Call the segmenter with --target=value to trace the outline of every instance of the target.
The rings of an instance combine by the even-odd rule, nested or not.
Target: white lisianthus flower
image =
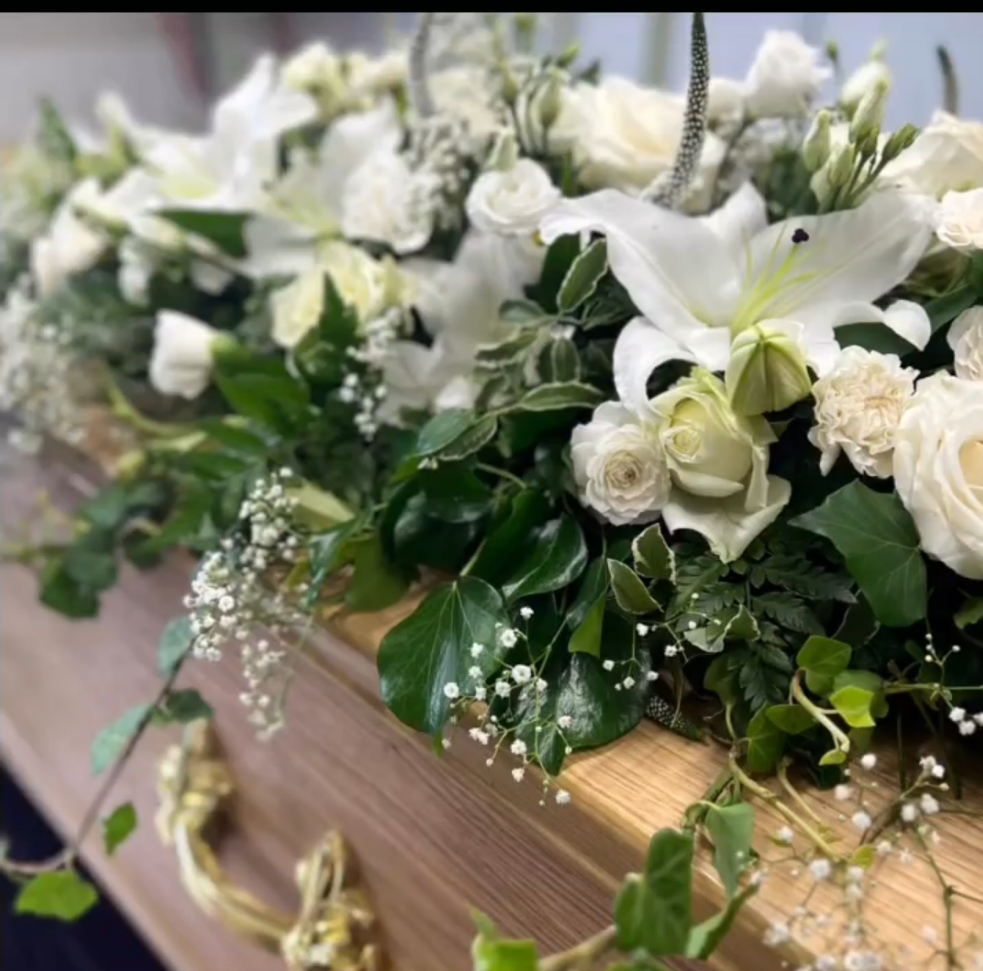
[[[198,319],[178,312],[165,310],[158,312],[154,337],[154,346],[149,367],[150,381],[154,388],[163,394],[192,399],[198,398],[208,386],[213,368],[213,347],[217,341],[225,339],[224,335]]]
[[[658,176],[672,168],[682,135],[685,103],[683,98],[660,90],[641,87],[628,79],[611,76],[595,86],[585,84],[563,89],[561,113],[550,133],[551,144],[558,149],[571,148],[583,184],[590,188],[617,188],[630,193],[639,193]],[[690,202],[694,208],[706,208],[715,175],[725,155],[724,141],[708,132]]]
[[[902,367],[898,356],[851,346],[843,351],[831,372],[813,385],[815,424],[809,433],[809,440],[821,450],[820,469],[823,475],[829,474],[842,450],[858,473],[883,478],[891,477],[895,435],[905,409],[911,399],[918,374],[915,369]]]
[[[917,193],[940,199],[948,192],[983,187],[983,123],[962,119],[942,111],[936,111],[929,125],[923,129],[913,144],[884,168],[879,181],[888,184],[895,184]]]
[[[746,104],[750,115],[760,118],[800,117],[806,114],[809,106],[819,93],[822,86],[832,74],[831,69],[820,63],[821,51],[807,44],[798,33],[790,31],[767,31],[745,80]]]
[[[340,97],[347,87],[341,58],[329,45],[322,41],[317,41],[306,46],[289,58],[280,68],[280,84],[285,88],[297,91],[308,91],[319,95],[328,94]]]
[[[839,98],[840,103],[849,113],[855,111],[863,97],[872,90],[882,81],[890,86],[892,82],[892,74],[886,63],[878,57],[864,63],[843,83]]]
[[[983,187],[963,192],[951,191],[946,193],[940,205],[937,218],[936,235],[941,242],[959,251],[969,253],[983,248]]]
[[[541,219],[549,209],[561,196],[546,170],[532,159],[522,158],[508,171],[487,171],[476,180],[468,196],[466,204],[468,218],[478,229],[502,235],[532,236],[537,230]]]
[[[952,322],[947,335],[947,343],[954,353],[954,369],[957,377],[974,381],[983,381],[983,306],[975,306],[964,311]]]
[[[714,552],[726,563],[738,558],[757,535],[775,520],[790,498],[791,490],[787,481],[767,474],[770,445],[776,438],[765,418],[739,416],[731,409],[723,382],[705,369],[697,368],[688,376],[650,402],[656,417],[656,427],[673,483],[672,493],[661,514],[669,530],[692,529],[704,535]]]
[[[98,180],[88,179],[77,184],[62,202],[46,232],[32,241],[30,257],[32,273],[41,297],[48,296],[59,288],[73,275],[84,272],[96,264],[106,249],[107,236],[93,231],[75,212],[100,196]]]
[[[895,435],[893,471],[897,492],[915,522],[923,551],[944,563],[960,576],[983,580],[983,384],[938,373],[920,382]]]
[[[590,423],[578,426],[572,431],[571,450],[575,479],[581,494],[581,501],[607,521],[615,525],[640,524],[656,519],[669,499],[671,480],[664,452],[654,428],[643,426],[635,415],[618,403],[607,402],[596,409]]]

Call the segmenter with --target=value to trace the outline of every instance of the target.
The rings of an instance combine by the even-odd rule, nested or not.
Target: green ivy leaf
[[[927,585],[926,570],[914,522],[897,495],[875,492],[855,480],[827,498],[821,506],[793,520],[792,525],[824,536],[832,542],[843,556],[848,570],[864,592],[878,620],[887,626],[904,627],[921,620],[927,610]]]
[[[100,603],[97,591],[79,580],[67,569],[62,556],[56,556],[47,562],[42,572],[40,600],[46,606],[70,618],[77,619],[94,617],[98,616]]]
[[[874,699],[873,693],[862,688],[853,686],[846,686],[834,691],[828,699],[842,718],[853,728],[867,728],[874,727],[875,723],[871,715],[871,705]]]
[[[744,801],[726,806],[711,805],[705,818],[705,825],[714,846],[714,865],[729,896],[737,892],[740,874],[750,864],[754,830],[754,815],[752,806]]]
[[[137,828],[137,813],[131,801],[119,806],[107,817],[102,820],[103,832],[103,840],[106,853],[111,856],[115,851]]]
[[[608,265],[606,240],[602,238],[591,242],[574,260],[567,272],[557,294],[557,306],[561,314],[569,314],[579,306],[593,294],[600,280],[607,271]]]
[[[196,689],[183,689],[170,692],[154,712],[153,719],[154,723],[159,725],[174,724],[185,724],[198,719],[211,719],[214,715],[214,710],[202,697]]]
[[[423,457],[438,453],[453,443],[472,427],[475,421],[474,412],[468,409],[452,408],[441,412],[429,420],[419,432],[414,454]]]
[[[933,333],[944,327],[962,312],[975,304],[977,299],[976,289],[971,284],[965,284],[947,294],[928,302],[924,308],[930,319]]]
[[[385,703],[405,724],[434,736],[442,730],[450,713],[451,700],[445,692],[445,686],[452,682],[463,688],[475,686],[467,673],[472,666],[478,665],[486,678],[498,670],[503,649],[499,643],[497,627],[509,623],[501,597],[493,587],[474,577],[467,576],[433,590],[412,615],[393,628],[382,641],[378,657],[381,691]],[[483,645],[484,650],[476,660],[471,656],[471,646],[476,643]]]
[[[98,894],[94,886],[72,870],[59,870],[38,874],[22,887],[14,903],[15,913],[28,914],[71,922],[77,921],[98,903]]]
[[[653,524],[636,536],[632,543],[632,551],[636,571],[643,576],[655,580],[668,580],[675,583],[676,575],[675,555],[667,543],[658,524]]]
[[[208,240],[233,259],[244,259],[248,254],[245,237],[245,226],[251,215],[245,212],[225,212],[175,208],[157,211],[156,215],[172,223],[180,229]]]
[[[595,603],[587,613],[583,621],[574,629],[569,642],[569,651],[573,653],[583,653],[599,658],[603,628],[603,624],[606,605],[605,599],[602,595]]]
[[[964,629],[977,623],[983,619],[983,598],[979,597],[972,597],[966,599],[954,616],[954,621],[959,629]]]
[[[785,735],[771,720],[767,714],[767,708],[762,708],[750,720],[747,731],[748,741],[747,762],[748,768],[755,772],[768,773],[773,771],[782,755],[785,747]]]
[[[629,874],[615,900],[614,915],[619,949],[625,952],[642,950],[651,956],[681,955],[686,947],[692,916],[692,870],[694,843],[692,834],[663,830],[654,835],[650,843],[645,874]]]
[[[600,557],[592,561],[585,572],[576,597],[565,619],[566,624],[573,630],[568,649],[575,653],[584,653],[599,657],[607,595],[609,590],[610,580],[605,560]]]
[[[626,612],[637,615],[649,614],[661,610],[660,605],[652,596],[639,576],[629,567],[617,560],[608,558],[607,565],[612,587],[618,605]]]
[[[481,912],[473,912],[473,918],[479,932],[472,944],[473,971],[538,971],[539,961],[537,952],[534,942],[527,940],[503,940],[491,920]]]
[[[531,549],[519,566],[502,588],[507,602],[513,602],[525,597],[552,592],[563,588],[574,582],[584,570],[588,556],[586,542],[580,527],[574,519],[565,514],[559,518],[548,521],[537,533]]]
[[[319,597],[326,580],[339,569],[347,559],[346,550],[349,539],[360,531],[364,527],[365,523],[361,516],[336,526],[312,538],[308,545],[309,567],[311,576],[309,589],[305,595],[303,602],[305,609],[311,610]]]
[[[366,612],[384,609],[398,602],[405,594],[409,586],[409,580],[404,572],[388,560],[378,534],[374,533],[351,544],[354,571],[345,593],[345,604],[351,612]]]
[[[889,708],[884,689],[884,680],[874,672],[862,670],[846,670],[836,676],[832,686],[834,692],[847,687],[856,687],[868,692],[872,695],[870,706],[871,715],[876,719],[884,718],[888,714]]]
[[[132,738],[152,714],[151,705],[141,704],[131,708],[116,721],[101,731],[92,743],[91,752],[91,764],[93,774],[98,775],[116,761]]]
[[[835,677],[848,668],[852,655],[852,650],[848,644],[825,637],[811,636],[800,650],[796,659],[798,666],[806,671],[806,683],[810,690],[819,695],[826,695],[832,689]]]
[[[158,670],[165,676],[171,674],[191,648],[194,637],[191,627],[191,619],[187,616],[180,616],[168,622],[161,634],[158,645]]]
[[[697,925],[691,928],[685,951],[685,957],[704,961],[708,960],[729,932],[743,905],[756,893],[758,888],[754,886],[748,886],[738,894],[730,898],[723,910]]]
[[[578,382],[544,383],[527,392],[515,407],[520,410],[534,412],[552,411],[573,408],[594,408],[603,401],[603,394],[592,386]]]
[[[549,507],[546,498],[539,490],[527,489],[516,494],[512,499],[509,513],[506,519],[490,531],[476,554],[469,574],[494,584],[499,584],[510,575],[517,558],[521,559],[528,548],[532,546],[538,534],[537,529],[548,515]]]
[[[793,704],[772,705],[764,710],[769,720],[786,734],[791,735],[803,734],[816,724],[815,720],[811,714],[799,705]]]

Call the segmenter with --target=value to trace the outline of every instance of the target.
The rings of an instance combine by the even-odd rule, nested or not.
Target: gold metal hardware
[[[370,938],[376,919],[367,898],[355,883],[347,847],[341,833],[331,832],[297,865],[296,876],[301,902],[297,918],[276,911],[228,881],[205,835],[235,788],[228,766],[217,753],[215,736],[210,722],[202,719],[187,725],[181,744],[170,747],[160,761],[158,772],[159,809],[155,820],[162,842],[175,847],[182,883],[201,909],[231,930],[266,949],[280,953],[291,971],[381,971],[380,952]]]

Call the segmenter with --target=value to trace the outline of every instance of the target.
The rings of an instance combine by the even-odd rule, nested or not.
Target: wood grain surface
[[[223,855],[232,876],[276,906],[293,908],[292,864],[327,827],[341,826],[360,861],[397,971],[438,971],[469,967],[470,904],[486,911],[509,934],[533,933],[547,951],[565,947],[609,922],[611,896],[624,872],[639,868],[648,839],[660,827],[677,825],[685,808],[705,791],[724,765],[721,750],[688,742],[648,724],[613,746],[574,758],[563,777],[573,805],[539,807],[539,786],[512,781],[504,758],[490,770],[483,765],[487,752],[460,734],[442,760],[431,754],[428,742],[399,726],[379,700],[373,655],[383,634],[408,606],[384,613],[339,619],[302,664],[291,696],[289,728],[268,744],[256,743],[237,699],[240,686],[235,662],[190,664],[185,683],[198,686],[216,708],[218,729],[240,789]],[[156,642],[164,622],[178,613],[193,564],[177,555],[151,574],[124,571],[121,586],[107,597],[99,621],[69,622],[36,604],[36,580],[20,567],[0,570],[3,678],[0,682],[0,749],[6,762],[63,832],[71,832],[96,786],[88,767],[88,746],[98,730],[130,705],[151,699],[157,687]],[[152,826],[154,763],[174,732],[157,731],[146,739],[124,776],[116,799],[133,799],[144,822],[137,836],[110,862],[93,839],[85,855],[97,874],[166,960],[179,971],[264,971],[279,966],[277,959],[249,949],[200,915],[178,887],[173,859],[157,842]],[[769,922],[785,917],[808,892],[807,879],[786,867],[775,871],[713,965],[723,971],[771,971],[805,964],[824,944],[778,953],[761,943]],[[928,865],[885,867],[865,909],[885,936],[926,955],[921,929],[928,923],[941,928],[941,893]],[[31,501],[45,485],[68,506],[97,474],[80,459],[57,449],[43,459],[8,464],[0,484],[5,531],[29,518]],[[966,892],[983,897],[983,824],[971,815],[952,815],[941,821],[942,842],[937,855],[948,880]],[[722,891],[707,859],[702,862],[694,893],[702,915],[718,907]],[[958,936],[983,927],[983,905],[959,899],[953,917]],[[855,842],[830,795],[809,797],[825,821]],[[895,768],[885,754],[877,769],[885,796],[896,789]],[[782,820],[758,806],[761,834],[777,829]],[[970,786],[966,804],[983,807],[983,790]]]

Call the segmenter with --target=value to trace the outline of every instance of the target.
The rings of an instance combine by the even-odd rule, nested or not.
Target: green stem
[[[475,467],[479,470],[497,476],[516,485],[521,489],[526,489],[526,483],[520,478],[507,470],[484,463],[478,462]]]
[[[106,388],[113,415],[121,420],[125,421],[138,430],[147,434],[167,438],[175,437],[184,434],[189,430],[187,426],[182,426],[154,421],[140,413],[125,396],[113,378],[106,376]]]
[[[804,708],[831,734],[838,750],[845,754],[850,752],[850,739],[825,713],[808,698],[801,685],[801,668],[792,679],[791,692],[793,696],[799,703]]]
[[[568,950],[542,959],[539,964],[539,971],[578,971],[589,968],[594,961],[613,947],[616,939],[616,928],[612,925]]]
[[[828,829],[823,821],[809,805],[801,795],[792,785],[787,776],[787,772],[790,760],[785,758],[780,762],[777,772],[778,779],[783,788],[796,804],[816,825],[820,831],[828,832]]]
[[[920,833],[916,831],[916,837],[923,850],[930,865],[942,889],[943,901],[946,913],[946,971],[956,971],[959,966],[954,939],[952,898],[954,894],[954,888],[949,884],[939,866],[926,840]]]

